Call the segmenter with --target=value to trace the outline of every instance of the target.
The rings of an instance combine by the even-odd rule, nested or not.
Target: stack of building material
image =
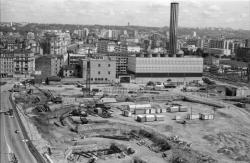
[[[145,109],[135,109],[134,112],[136,115],[139,114],[145,114]]]
[[[133,113],[135,110],[136,109],[144,109],[151,108],[151,104],[132,104],[134,105],[129,105],[127,106],[127,110],[128,110]]]
[[[180,106],[179,108],[179,112],[187,112],[188,110],[189,109],[185,106]]]
[[[162,109],[160,108],[156,108],[156,113],[162,113]]]
[[[175,115],[174,120],[181,120],[183,118],[179,115]]]
[[[71,116],[72,120],[76,123],[81,124],[82,122],[81,117],[79,116]]]
[[[210,120],[214,119],[214,114],[208,113],[200,113],[200,119],[203,120]]]
[[[166,113],[167,111],[167,109],[166,108],[162,108],[161,111],[161,113]]]
[[[179,112],[179,106],[172,106],[167,108],[168,112]]]
[[[146,117],[146,122],[150,122],[155,121],[155,115],[148,115],[144,116]]]
[[[139,122],[146,122],[146,118],[145,115],[137,115],[136,121],[137,120]]]
[[[187,119],[193,120],[198,119],[200,119],[200,114],[188,114],[187,117]]]
[[[102,108],[95,108],[95,112],[99,115],[103,114],[102,113]]]
[[[132,116],[132,113],[130,111],[126,110],[124,110],[123,113],[124,116],[128,117]]]
[[[155,120],[158,121],[164,121],[164,117],[166,116],[163,115],[155,115]]]
[[[156,109],[152,108],[150,110],[150,114],[155,114],[156,113]]]

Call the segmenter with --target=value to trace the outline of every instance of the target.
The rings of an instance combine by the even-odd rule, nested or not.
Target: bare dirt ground
[[[135,116],[129,117],[123,117],[121,110],[122,106],[134,103],[132,102],[124,102],[112,104],[112,117],[108,119],[114,123],[129,123],[135,126],[143,126],[151,128],[166,136],[177,136],[181,139],[191,144],[191,148],[204,154],[211,156],[220,163],[242,162],[246,163],[250,162],[250,113],[245,110],[232,105],[216,98],[217,97],[207,97],[210,99],[222,103],[227,107],[223,108],[219,108],[214,111],[213,107],[207,105],[181,101],[173,101],[187,107],[188,107],[188,112],[166,113],[160,113],[165,116],[164,121],[158,122],[150,122],[140,123],[135,120]],[[73,105],[77,106],[81,103],[91,99],[84,99],[80,97],[82,94],[81,89],[71,85],[64,85],[56,86],[52,86],[40,86],[41,89],[51,89],[54,93],[63,97],[63,104],[51,104],[50,106],[54,112],[50,113],[44,113],[36,117],[32,117],[32,120],[37,127],[37,129],[41,135],[41,137],[50,143],[53,149],[52,151],[58,154],[52,155],[52,159],[60,162],[65,154],[65,150],[70,146],[74,145],[73,139],[82,140],[78,133],[70,132],[68,128],[59,124],[55,124],[59,121],[57,116],[61,114],[74,106],[68,108],[60,109],[64,105]],[[136,155],[126,157],[122,159],[113,158],[113,159],[100,160],[96,161],[101,163],[128,162],[135,156],[143,157],[145,159],[149,162],[168,162],[167,160],[163,160],[160,155],[151,151],[144,146],[140,146],[136,145],[132,142],[125,142],[137,150]],[[173,118],[177,115],[184,117],[191,112],[191,107],[193,113],[215,113],[215,120],[189,120],[186,125],[177,123]],[[175,96],[182,94],[179,89],[160,92],[161,95],[166,96]],[[153,106],[162,108],[166,107],[166,101],[149,101]],[[98,120],[103,120],[103,118],[92,116],[87,117],[93,121]],[[192,95],[198,97],[202,96],[207,99],[206,94],[193,93]],[[138,85],[133,84],[130,88],[139,89]],[[106,141],[106,139],[97,138],[96,140]],[[101,89],[104,88],[101,86],[95,86]],[[136,101],[136,103],[140,103],[140,101]],[[92,140],[96,138],[88,138]],[[129,88],[129,85],[124,86]]]

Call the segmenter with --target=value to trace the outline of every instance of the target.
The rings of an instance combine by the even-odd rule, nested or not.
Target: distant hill
[[[126,26],[104,25],[90,25],[58,24],[49,24],[27,23],[21,23],[23,24],[17,23],[13,23],[13,24],[16,29],[16,31],[19,31],[22,35],[22,33],[26,33],[30,31],[37,32],[44,29],[60,29],[64,31],[68,30],[72,32],[73,30],[78,29],[82,29],[85,27],[89,28],[90,30],[95,29],[102,29],[104,28],[109,29],[126,30],[130,31],[137,30],[140,32],[157,32],[166,35],[166,33],[169,29],[169,27],[156,27],[134,26]],[[226,38],[243,39],[245,39],[250,38],[250,30],[243,30],[241,29],[237,30],[229,28],[195,28],[183,27],[179,27],[178,32],[178,36],[185,35],[192,35],[192,34],[194,30],[197,34],[197,35],[201,37],[206,36],[213,38],[214,37],[218,37],[222,35]],[[10,31],[13,31],[13,29],[9,27],[4,26],[3,27],[1,23],[0,30],[4,32]]]

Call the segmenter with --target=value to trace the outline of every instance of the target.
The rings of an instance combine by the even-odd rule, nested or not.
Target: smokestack
[[[175,2],[172,2],[171,4],[170,21],[170,32],[169,30],[170,36],[170,55],[173,56],[177,53],[177,36],[178,20],[178,15],[179,7],[179,3]]]

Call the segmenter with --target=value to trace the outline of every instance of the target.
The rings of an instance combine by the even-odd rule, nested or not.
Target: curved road
[[[1,151],[0,160],[1,163],[8,163],[9,161],[8,154],[9,152],[13,152],[17,158],[18,162],[19,163],[35,163],[37,162],[29,150],[26,144],[23,140],[24,140],[24,138],[17,120],[15,117],[15,113],[13,118],[8,115],[3,115],[5,114],[1,113],[0,118],[0,142],[1,146],[0,151]],[[4,111],[8,111],[12,106],[9,100],[10,93],[8,91],[12,86],[12,84],[7,84],[0,87],[1,91],[0,104],[1,102],[1,112]],[[21,132],[15,133],[15,132],[17,130]]]

